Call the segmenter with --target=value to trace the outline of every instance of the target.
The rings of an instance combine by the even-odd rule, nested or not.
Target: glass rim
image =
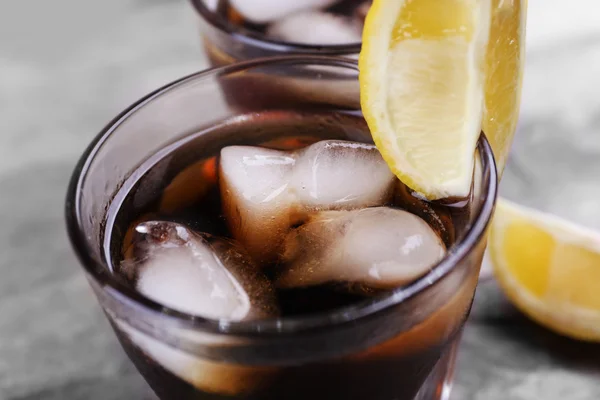
[[[222,76],[261,66],[278,66],[317,65],[351,69],[358,74],[358,67],[356,61],[335,57],[290,55],[252,60],[200,71],[174,81],[152,92],[135,102],[107,124],[86,148],[75,167],[68,186],[65,207],[65,214],[68,236],[76,255],[87,274],[105,291],[119,302],[126,304],[182,328],[217,334],[238,335],[284,335],[331,328],[363,319],[385,311],[406,301],[442,279],[467,257],[484,236],[494,210],[497,193],[497,174],[492,149],[483,132],[479,138],[477,146],[482,164],[482,187],[483,202],[464,237],[452,246],[443,258],[429,272],[410,284],[335,310],[305,316],[249,321],[231,321],[210,319],[175,310],[150,299],[115,277],[104,262],[99,262],[92,257],[81,222],[80,198],[82,185],[87,175],[89,167],[100,147],[128,118],[153,100],[183,86],[211,76]]]
[[[190,0],[197,13],[208,23],[214,28],[232,37],[237,41],[245,44],[251,46],[274,52],[278,52],[284,54],[290,53],[324,55],[344,55],[357,54],[361,51],[362,42],[354,43],[331,45],[314,45],[292,42],[280,41],[266,37],[265,35],[255,34],[248,30],[241,31],[206,6],[203,0]]]

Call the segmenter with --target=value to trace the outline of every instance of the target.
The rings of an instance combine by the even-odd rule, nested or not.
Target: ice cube
[[[276,256],[274,249],[278,248],[290,227],[304,218],[303,212],[290,188],[292,173],[296,160],[293,153],[248,146],[233,146],[222,149],[220,163],[220,183],[223,211],[232,234],[246,249],[255,260],[263,264],[273,261]]]
[[[230,0],[230,4],[246,19],[253,23],[262,24],[271,22],[299,11],[315,9],[321,9],[329,7],[339,1],[339,0],[248,0]]]
[[[293,180],[292,184],[299,202],[311,208],[321,209],[344,209],[364,207],[384,204],[390,197],[395,179],[392,173],[374,145],[361,143],[335,140],[324,140],[316,143],[299,152],[294,169]]]
[[[374,146],[358,143],[339,141],[322,141],[296,152],[286,152],[255,147],[235,146],[225,148],[221,151],[220,176],[223,210],[233,235],[248,251],[253,258],[260,263],[276,262],[284,239],[291,227],[306,220],[308,213],[315,210],[352,209],[385,204],[393,194],[394,177]]]
[[[345,44],[360,43],[362,39],[362,25],[357,23],[353,19],[342,16],[324,12],[316,11],[305,11],[290,15],[275,22],[267,29],[267,36],[281,41],[299,43],[313,45],[340,45]]]
[[[136,226],[133,247],[134,260],[127,260],[124,268],[135,268],[137,290],[155,301],[179,311],[213,319],[225,319],[235,321],[264,318],[278,315],[274,291],[270,282],[257,268],[250,259],[236,243],[202,234],[198,234],[177,223],[161,221],[147,221]]]
[[[276,286],[283,288],[304,287],[333,282],[343,282],[354,283],[377,289],[393,288],[408,284],[423,275],[445,255],[445,246],[439,237],[425,221],[406,211],[384,207],[375,207],[351,211],[328,211],[317,213],[305,224],[289,233],[285,240],[284,247],[283,261],[286,265],[276,281]]]

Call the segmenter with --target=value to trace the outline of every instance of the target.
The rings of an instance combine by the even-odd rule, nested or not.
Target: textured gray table
[[[132,101],[159,85],[204,67],[193,14],[184,0],[64,0],[42,1],[0,1],[0,399],[85,400],[154,399],[119,347],[86,284],[66,240],[62,214],[64,191],[73,165],[87,143],[106,122]],[[600,400],[600,346],[582,344],[557,337],[529,322],[506,303],[492,280],[480,286],[471,319],[467,326],[459,358],[454,399],[483,400]],[[555,94],[547,111],[554,114],[564,108],[581,113],[588,129],[600,129],[598,96],[585,96],[583,92],[600,81],[593,71],[600,71],[600,31],[591,14],[574,7],[567,13],[555,8],[559,1],[547,1],[553,12],[542,19],[535,17],[541,6],[531,3],[529,75],[536,76],[543,70],[548,82],[559,80],[570,65],[585,66],[592,83],[579,80],[558,85],[570,96],[562,100],[563,91]],[[532,79],[533,85],[525,84],[522,136],[543,122],[545,105],[539,79]],[[503,184],[504,194],[517,199],[521,189],[518,174],[508,171]],[[569,34],[554,48],[550,38],[570,27]],[[560,53],[565,47],[580,57],[569,64]],[[561,130],[576,129],[564,118]],[[594,6],[591,0],[569,2]],[[563,22],[565,13],[578,23]],[[572,104],[580,96],[586,104]]]

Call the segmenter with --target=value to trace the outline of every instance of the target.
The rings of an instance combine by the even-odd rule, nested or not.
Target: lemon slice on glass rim
[[[431,200],[449,197],[466,197],[471,187],[476,144],[483,127],[493,147],[500,172],[503,168],[517,121],[521,89],[526,1],[515,0],[375,0],[366,18],[359,62],[362,110],[375,142],[391,170],[405,183]]]

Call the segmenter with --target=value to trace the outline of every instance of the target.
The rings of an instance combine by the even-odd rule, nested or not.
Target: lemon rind
[[[600,253],[600,233],[588,228],[583,227],[559,217],[516,204],[504,199],[499,199],[490,237],[490,257],[499,284],[518,309],[535,321],[559,334],[583,341],[600,341],[600,310],[589,309],[561,301],[557,301],[550,298],[540,298],[534,295],[511,274],[502,253],[502,243],[506,227],[515,221],[526,221],[543,230],[559,242],[578,246],[595,252]]]

